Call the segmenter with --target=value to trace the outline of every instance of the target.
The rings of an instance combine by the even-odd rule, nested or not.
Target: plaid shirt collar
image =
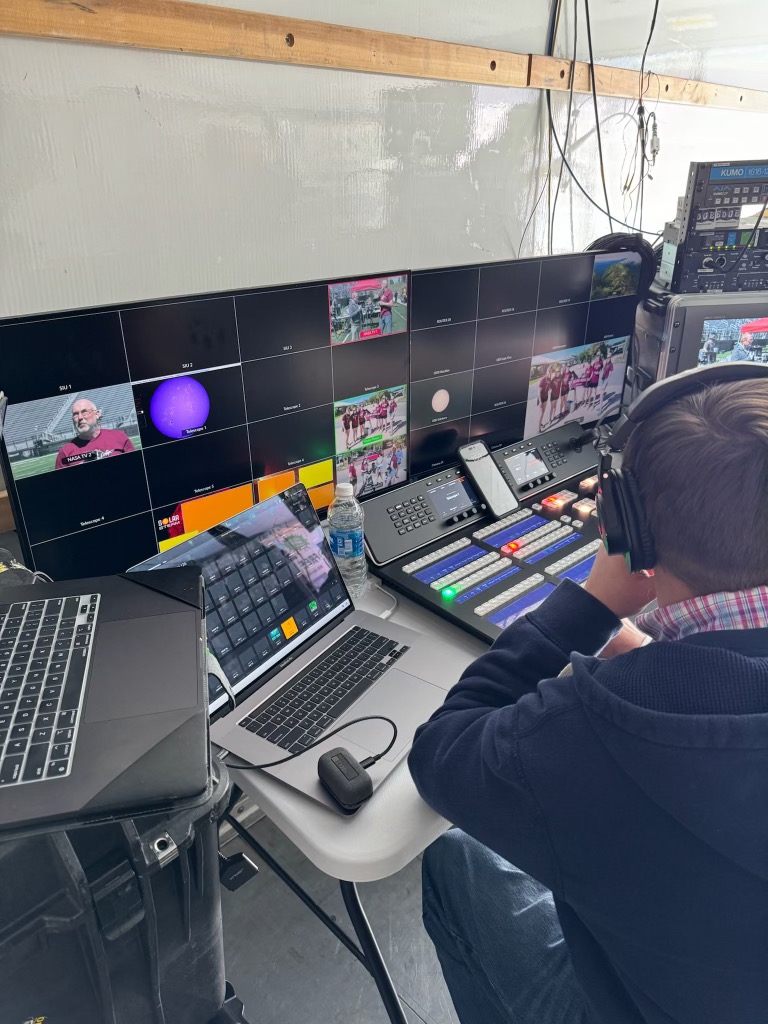
[[[768,586],[761,586],[737,592],[722,592],[700,596],[669,605],[638,616],[636,620],[637,627],[651,636],[653,640],[678,640],[695,633],[723,630],[768,628]]]

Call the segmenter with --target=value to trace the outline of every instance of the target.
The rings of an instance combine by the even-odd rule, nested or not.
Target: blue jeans
[[[423,859],[423,915],[425,927],[434,944],[458,1016],[462,1024],[582,1024],[586,1023],[585,1000],[574,973],[550,890],[460,830],[454,829],[444,834],[425,851]]]

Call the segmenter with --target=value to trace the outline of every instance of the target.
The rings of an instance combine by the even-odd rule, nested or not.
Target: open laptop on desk
[[[120,576],[1,588],[0,593],[0,829],[23,830],[165,808],[205,795],[209,772],[208,720],[205,693],[205,661],[201,577],[194,569],[178,569],[147,578]]]
[[[250,508],[218,526],[136,566],[133,571],[192,564],[201,569],[206,585],[208,641],[231,685],[236,706],[221,685],[210,690],[211,739],[248,763],[259,765],[299,751],[346,721],[366,715],[383,715],[395,721],[399,732],[393,749],[369,770],[375,788],[408,750],[416,728],[443,702],[447,668],[417,633],[354,608],[304,485],[299,484]],[[283,765],[269,770],[271,774],[333,809],[317,777],[317,759],[327,750],[341,744],[360,760],[384,750],[392,735],[391,725],[379,720],[356,724]]]

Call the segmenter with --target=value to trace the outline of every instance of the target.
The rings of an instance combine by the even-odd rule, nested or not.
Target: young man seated
[[[409,764],[422,798],[454,824],[423,856],[424,918],[462,1024],[758,1024],[768,1020],[768,379],[719,384],[672,402],[636,428],[623,457],[636,478],[657,554],[653,576],[630,573],[623,558],[600,551],[584,589],[566,580],[543,604],[507,629],[490,650],[467,669],[442,706],[416,735]],[[638,617],[641,633],[620,621],[641,611],[655,596],[659,608]]]

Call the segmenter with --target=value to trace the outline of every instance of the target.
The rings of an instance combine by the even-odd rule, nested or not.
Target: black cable
[[[731,266],[724,271],[724,273],[729,273],[736,269],[747,250],[752,243],[760,227],[768,205],[768,195],[763,204],[754,226],[745,244],[735,258]]]
[[[644,119],[645,111],[643,101],[645,90],[643,82],[645,71],[645,62],[655,29],[660,0],[655,1],[649,32],[641,60],[639,84],[638,113],[638,124],[641,135],[640,158],[640,178],[638,219],[641,230],[642,224],[644,204],[644,182],[646,174],[645,165],[647,160],[645,147],[646,143],[646,123]]]
[[[595,79],[595,69],[591,33],[591,22],[589,6],[589,0],[584,0],[590,71],[590,80],[594,109],[598,150],[601,176],[606,207],[605,211],[609,221],[610,230],[613,231],[613,221],[611,216],[605,172],[600,124]]]
[[[370,715],[351,720],[326,733],[315,741],[296,753],[290,754],[276,761],[257,765],[247,762],[240,765],[232,764],[226,761],[221,762],[227,767],[238,770],[259,770],[278,766],[304,754],[336,734],[352,726],[366,721],[377,720],[384,721],[391,725],[393,730],[393,735],[387,747],[379,753],[361,762],[362,767],[367,768],[372,766],[389,752],[396,742],[398,731],[395,722],[386,716],[378,715]]]
[[[537,197],[523,231],[517,250],[518,259],[520,258],[524,241],[531,223],[547,187],[551,180],[551,153],[552,131],[550,117],[549,142],[549,161],[548,171],[541,189]],[[562,0],[553,0],[550,16],[546,46],[547,55],[552,56]],[[549,215],[548,217],[548,229],[549,227]],[[551,250],[551,238],[550,240],[550,252]],[[546,90],[548,96],[549,90]]]
[[[552,119],[551,104],[549,95],[547,95],[547,103],[550,122],[554,139],[562,160],[570,175],[577,187],[591,204],[602,213],[608,216],[608,212],[595,201],[589,194],[583,186],[576,175],[566,157],[560,142]],[[641,229],[635,225],[625,222],[614,216],[612,219],[617,224],[634,232],[640,232]],[[641,234],[653,234],[656,238],[660,237],[660,233],[643,230]]]
[[[573,53],[570,76],[569,91],[564,147],[567,152],[573,107],[575,74],[575,68],[577,57],[578,27],[578,0],[574,0],[574,30]],[[558,178],[555,193],[550,212],[550,239],[553,239],[556,208],[563,174],[562,164]]]

